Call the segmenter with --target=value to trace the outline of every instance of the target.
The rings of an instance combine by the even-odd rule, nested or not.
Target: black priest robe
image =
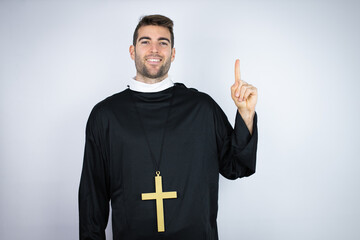
[[[109,215],[109,205],[111,201],[113,240],[155,240],[159,239],[182,240],[217,240],[218,183],[220,174],[229,179],[234,179],[251,175],[255,172],[257,144],[257,117],[255,113],[253,132],[251,136],[239,113],[237,113],[234,130],[224,113],[211,97],[196,90],[187,88],[182,84],[176,83],[173,87],[154,93],[143,93],[127,89],[100,102],[93,108],[87,123],[84,159],[79,191],[80,240],[96,240],[105,239],[105,231]],[[156,200],[142,201],[141,193],[150,193],[155,191],[155,184],[154,180],[156,168],[150,153],[149,146],[158,162],[160,154],[163,133],[164,135],[162,158],[159,169],[161,173],[163,191],[177,191],[177,199],[163,199],[164,211],[165,232],[157,232]],[[169,107],[169,116],[166,122]],[[171,105],[170,100],[174,94]],[[149,140],[147,145],[146,135]],[[139,115],[143,123],[143,129]]]

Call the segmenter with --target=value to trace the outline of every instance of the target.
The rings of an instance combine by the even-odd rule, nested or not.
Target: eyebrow
[[[149,37],[144,36],[144,37],[139,38],[138,41],[138,42],[145,39],[150,40],[152,39]],[[169,39],[164,37],[162,37],[158,38],[159,42],[160,40],[164,40],[170,43],[170,40]]]

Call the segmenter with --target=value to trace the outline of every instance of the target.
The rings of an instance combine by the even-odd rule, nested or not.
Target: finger
[[[231,92],[234,96],[236,94],[236,90],[238,89],[239,82],[235,82],[231,87]]]
[[[235,82],[239,82],[241,80],[240,67],[240,60],[238,59],[236,59],[235,64]]]
[[[250,86],[246,92],[244,96],[245,98],[246,99],[247,99],[252,96],[256,96],[257,94],[257,88],[251,85]]]
[[[253,92],[253,90],[249,88],[245,91],[244,96],[244,101],[245,99],[246,101]]]
[[[239,84],[240,83],[236,82],[231,86],[231,95],[234,100],[236,97],[236,92]]]
[[[231,90],[235,92],[236,89],[238,88],[239,82],[236,81],[231,87]]]
[[[243,83],[240,79],[240,81],[237,81],[237,88],[235,94],[236,97],[238,98],[240,95],[242,85],[243,87]]]
[[[244,100],[244,95],[247,89],[247,86],[243,85],[241,88],[240,93],[239,100],[242,101]]]
[[[238,88],[236,92],[235,96],[239,98],[241,93],[241,90],[242,86],[247,86],[248,85],[245,81],[241,80],[238,81],[239,85]]]

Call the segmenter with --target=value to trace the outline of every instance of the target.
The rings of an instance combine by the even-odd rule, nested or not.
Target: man
[[[105,239],[105,231],[109,214],[109,202],[111,200],[113,239],[160,239],[183,240],[218,239],[216,218],[217,214],[219,172],[226,178],[233,179],[250,175],[255,172],[257,133],[255,107],[257,100],[257,89],[240,80],[239,60],[235,64],[235,82],[231,89],[231,95],[238,109],[234,130],[230,125],[225,115],[218,105],[207,95],[196,90],[186,88],[183,84],[173,83],[168,77],[168,70],[175,57],[173,23],[169,18],[159,15],[150,15],[142,18],[134,32],[133,44],[130,48],[130,56],[135,61],[136,77],[130,81],[129,88],[106,99],[96,105],[91,113],[87,124],[84,160],[79,192],[80,240]]]

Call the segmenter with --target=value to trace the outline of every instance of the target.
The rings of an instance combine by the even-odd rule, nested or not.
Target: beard
[[[151,73],[149,68],[145,65],[144,61],[139,57],[141,56],[136,55],[136,51],[135,53],[135,64],[137,72],[144,76],[144,77],[153,79],[160,78],[166,75],[168,72],[170,68],[171,64],[171,56],[164,62],[156,72]],[[163,62],[163,57],[162,60]]]

